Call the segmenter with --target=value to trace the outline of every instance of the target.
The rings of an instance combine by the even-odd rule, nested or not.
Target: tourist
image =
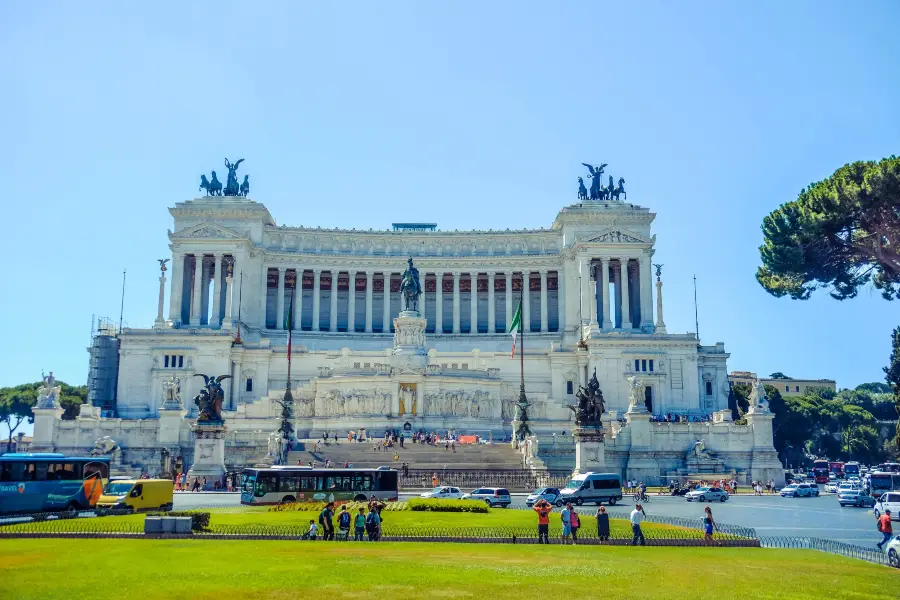
[[[334,515],[333,509],[334,507],[334,502],[329,502],[319,514],[319,525],[321,525],[323,530],[323,541],[334,540],[334,528],[332,519]]]
[[[338,518],[338,527],[341,539],[345,541],[349,539],[349,532],[351,524],[351,517],[346,506],[342,506]]]
[[[207,479],[204,475],[202,482],[202,490],[207,490]]]
[[[571,516],[572,506],[568,502],[560,513],[562,528],[562,533],[561,537],[564,543],[568,543],[571,533]]]
[[[310,540],[315,541],[317,536],[317,526],[314,520],[309,520],[309,527],[307,531],[303,535],[300,539],[306,540]]]
[[[704,510],[705,515],[703,520],[704,524],[704,540],[709,543],[713,543],[713,532],[717,527],[713,518],[710,507],[706,506]]]
[[[437,473],[435,472],[432,477],[432,483],[433,487],[438,487],[439,483],[439,479]]]
[[[549,515],[552,510],[552,505],[544,499],[540,499],[532,508],[538,513],[538,530],[539,544],[549,544]]]
[[[883,550],[883,544],[891,540],[892,535],[891,512],[888,508],[877,520],[877,530],[882,533],[883,536],[882,541],[876,544],[879,550]]]
[[[646,515],[641,504],[636,504],[635,509],[630,514],[629,519],[632,527],[633,535],[632,546],[636,545],[639,541],[641,546],[645,545],[645,538],[641,528],[641,522]]]
[[[605,507],[601,506],[598,509],[596,516],[597,520],[597,528],[598,538],[602,541],[609,541],[610,529],[609,516],[606,511]]]
[[[368,534],[368,541],[378,541],[381,533],[381,523],[380,516],[377,510],[371,510],[371,508],[366,518],[366,527]]]
[[[197,492],[200,488],[200,484],[199,477],[195,477],[192,488],[192,492]]]
[[[570,509],[570,526],[572,538],[573,545],[577,543],[577,533],[580,526],[580,521],[578,513],[574,509]]]
[[[354,541],[363,541],[363,535],[365,531],[366,521],[365,513],[363,508],[359,508],[359,512],[354,519]]]
[[[456,453],[456,445],[455,440],[451,440],[451,448],[453,453]]]
[[[298,459],[297,466],[302,466],[302,460],[300,459]]]
[[[769,483],[770,493],[770,494],[774,494],[776,490],[775,489],[775,483],[773,478]]]
[[[404,448],[404,442],[405,436],[402,434],[401,433],[399,440],[399,444],[401,448]]]

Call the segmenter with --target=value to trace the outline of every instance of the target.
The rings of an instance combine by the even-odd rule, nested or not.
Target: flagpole
[[[524,330],[523,319],[520,317],[519,324],[519,335],[521,339],[520,354],[520,402],[524,402],[526,399],[525,395],[524,376]],[[520,308],[523,304],[523,301],[524,289],[520,294]],[[523,287],[525,284],[526,280],[523,276]]]

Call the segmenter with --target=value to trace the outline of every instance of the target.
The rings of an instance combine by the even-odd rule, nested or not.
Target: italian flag
[[[522,317],[521,313],[522,307],[521,299],[511,321],[509,332],[512,336],[513,342],[512,347],[511,358],[514,358],[515,354],[517,336],[522,327]]]

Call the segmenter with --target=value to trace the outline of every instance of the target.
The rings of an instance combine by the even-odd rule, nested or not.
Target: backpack
[[[350,514],[347,512],[341,512],[339,519],[339,526],[342,528],[349,528],[350,524]]]
[[[366,517],[366,528],[369,530],[374,530],[375,526],[375,513],[370,511]]]

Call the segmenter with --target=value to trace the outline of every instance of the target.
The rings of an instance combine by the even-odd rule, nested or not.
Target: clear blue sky
[[[75,3],[11,2],[0,3],[0,112],[3,122],[0,161],[4,224],[0,244],[4,261],[0,302],[5,337],[0,386],[36,380],[44,369],[73,384],[86,382],[91,314],[118,317],[122,268],[129,270],[124,319],[132,326],[150,326],[156,314],[158,258],[167,255],[168,206],[196,196],[199,174],[222,168],[223,157],[245,157],[255,199],[265,203],[280,224],[386,228],[397,219],[435,221],[444,229],[548,227],[561,207],[574,201],[581,162],[609,162],[608,173],[627,178],[628,200],[656,211],[657,261],[665,264],[665,313],[670,332],[694,328],[692,274],[698,278],[702,342],[724,341],[731,354],[729,369],[836,379],[841,387],[880,379],[900,307],[865,289],[857,299],[839,302],[821,294],[806,303],[769,297],[755,281],[761,220],[772,209],[850,160],[875,159],[900,151],[900,4],[892,2],[630,3],[430,2],[254,3],[236,2]]]

